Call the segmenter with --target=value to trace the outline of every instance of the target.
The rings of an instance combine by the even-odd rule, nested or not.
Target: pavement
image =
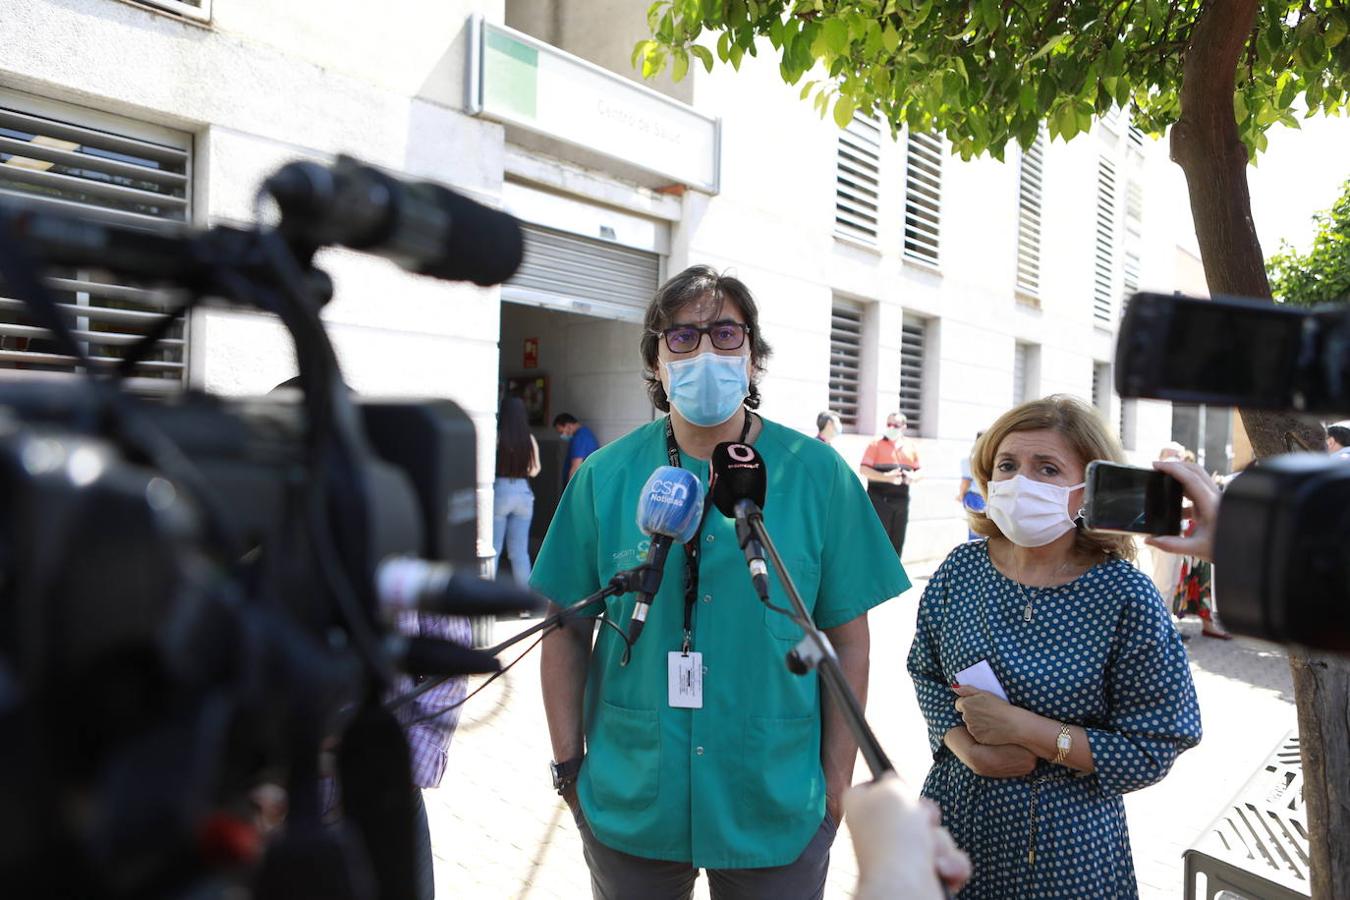
[[[590,881],[571,814],[551,787],[547,766],[551,753],[539,689],[538,648],[467,702],[441,789],[426,792],[439,898],[588,898]],[[1125,798],[1141,900],[1160,900],[1183,895],[1182,854],[1296,722],[1291,674],[1281,647],[1241,638],[1223,642],[1200,636],[1195,618],[1179,623],[1183,633],[1194,635],[1187,645],[1201,709],[1204,733],[1201,744],[1181,756],[1165,780]],[[900,775],[917,789],[930,765],[924,726],[905,667],[918,599],[935,562],[910,568],[916,587],[871,612],[872,662],[868,719]],[[857,873],[846,820],[835,845],[825,897],[850,898]],[[505,617],[494,625],[498,641],[531,623]],[[695,897],[707,897],[706,880],[700,878]],[[866,779],[866,768],[859,763],[856,780]]]

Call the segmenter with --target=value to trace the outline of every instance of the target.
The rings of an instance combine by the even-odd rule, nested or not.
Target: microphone
[[[523,238],[518,221],[508,214],[480,204],[433,182],[406,182],[344,155],[331,167],[312,162],[292,162],[266,179],[260,191],[271,196],[281,213],[280,231],[284,236],[315,245],[339,244],[388,258],[406,270],[447,280],[466,280],[485,287],[501,283],[517,271],[523,256]]]
[[[411,557],[389,557],[378,564],[376,574],[376,584],[380,610],[390,614],[407,611],[419,611],[449,615],[476,616],[523,611],[539,612],[546,606],[544,599],[530,592],[484,580],[475,574],[467,574],[446,563],[439,563]]]
[[[629,644],[636,642],[643,629],[651,601],[660,587],[667,555],[673,542],[685,543],[694,537],[701,525],[704,504],[703,487],[695,476],[682,468],[663,466],[655,470],[645,484],[638,503],[637,524],[642,532],[651,537],[648,555],[639,575],[640,584],[628,632]]]
[[[768,573],[763,546],[751,527],[749,517],[760,513],[765,500],[767,479],[763,460],[753,446],[737,442],[723,442],[715,448],[712,455],[711,491],[714,503],[723,515],[735,520],[738,541],[746,557],[753,585],[761,599],[768,599]]]

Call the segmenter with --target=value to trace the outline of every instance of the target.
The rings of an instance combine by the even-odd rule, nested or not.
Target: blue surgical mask
[[[563,441],[568,443],[572,438],[572,434],[564,432],[560,436]]]
[[[684,419],[694,425],[702,427],[712,427],[726,422],[740,409],[749,391],[747,356],[724,356],[712,353],[701,353],[690,359],[671,360],[665,363],[669,384],[667,393],[671,403]]]

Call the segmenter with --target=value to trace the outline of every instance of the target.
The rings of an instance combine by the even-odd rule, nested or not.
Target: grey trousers
[[[699,871],[688,863],[651,859],[630,855],[605,845],[594,836],[579,811],[575,817],[583,843],[584,856],[591,873],[593,900],[686,900],[691,896]],[[821,900],[824,893],[831,846],[836,835],[837,826],[827,813],[816,833],[796,861],[784,866],[763,868],[707,870],[711,900]]]

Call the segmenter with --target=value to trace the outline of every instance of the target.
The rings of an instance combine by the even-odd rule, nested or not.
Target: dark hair
[[[1327,427],[1327,435],[1343,447],[1350,447],[1350,427],[1342,425],[1332,425]]]
[[[555,428],[578,423],[578,419],[569,413],[561,412],[555,416],[551,424]]]
[[[671,326],[676,313],[684,307],[708,297],[713,297],[718,307],[712,318],[719,316],[724,304],[729,301],[735,305],[749,328],[751,371],[749,393],[744,405],[753,409],[759,406],[761,398],[756,384],[772,351],[759,332],[757,306],[747,286],[735,277],[720,274],[709,266],[696,264],[669,279],[660,287],[647,308],[640,348],[645,369],[644,378],[653,406],[664,412],[670,411],[669,401],[658,374],[658,355],[662,330]]]
[[[841,430],[841,419],[837,413],[830,411],[825,411],[818,414],[816,422],[818,433],[823,432],[826,425],[832,422],[836,425],[836,430]]]
[[[504,399],[499,414],[496,465],[496,477],[519,478],[527,477],[533,461],[533,451],[525,405],[522,398],[512,395]]]

